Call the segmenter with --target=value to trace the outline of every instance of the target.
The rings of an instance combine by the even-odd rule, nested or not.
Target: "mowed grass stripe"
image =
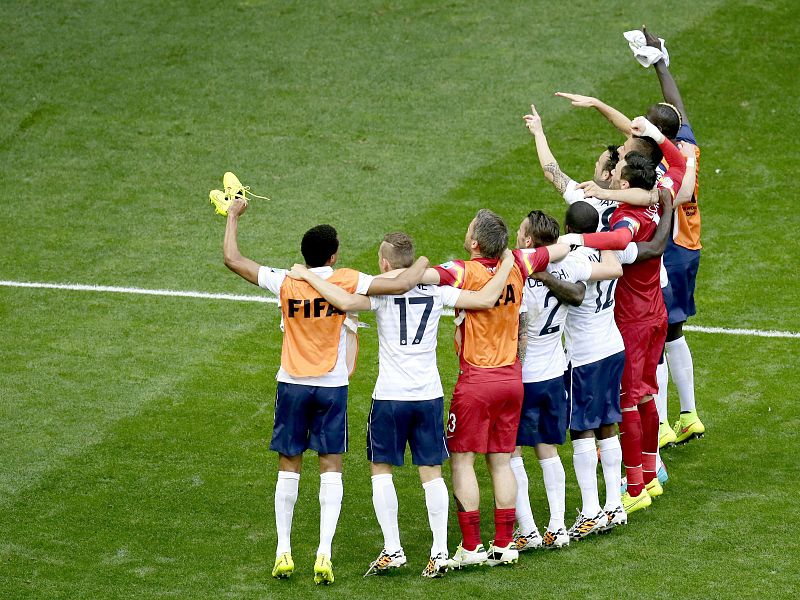
[[[259,330],[261,314],[244,306],[236,309],[237,319],[221,318],[219,307],[209,303],[166,306],[157,298],[120,302],[98,294],[56,298],[47,290],[30,290],[23,296],[5,288],[0,294],[0,314],[4,315],[4,340],[15,340],[0,346],[0,377],[4,381],[0,411],[0,454],[3,458],[3,468],[0,472],[0,505],[8,505],[20,491],[35,485],[51,470],[59,468],[69,457],[86,451],[105,437],[108,429],[116,420],[133,416],[149,402],[166,394],[208,360],[218,348],[225,347],[228,337]]]

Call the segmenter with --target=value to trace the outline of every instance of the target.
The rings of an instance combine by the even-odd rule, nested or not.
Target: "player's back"
[[[438,328],[443,307],[442,289],[433,285],[419,285],[402,295],[380,296],[371,298],[372,308],[376,313],[379,342],[379,373],[373,395],[374,399],[397,400],[405,399],[422,400],[440,398],[443,393],[436,358]]]
[[[661,258],[658,257],[631,264],[623,265],[623,275],[618,282],[615,303],[615,316],[617,321],[644,321],[661,319],[666,313],[660,283]],[[658,206],[641,207],[622,204],[616,209],[611,221],[612,230],[619,223],[625,222],[633,233],[633,242],[651,241],[655,233],[659,217]]]
[[[527,344],[523,372],[523,382],[545,381],[562,375],[566,367],[561,339],[563,328],[568,312],[568,305],[561,303],[553,292],[537,279],[531,277],[526,280],[523,302],[527,311]],[[568,255],[564,260],[548,264],[547,271],[555,278],[573,283],[587,279],[591,274],[591,270],[585,257],[577,255]]]
[[[584,299],[580,306],[569,306],[565,324],[565,339],[567,350],[567,360],[575,367],[601,360],[624,349],[624,344],[616,324],[614,315],[615,295],[617,280],[587,281]],[[601,253],[597,250],[585,247],[579,247],[572,253],[584,256],[591,262],[601,262]]]
[[[463,321],[460,325],[462,335],[461,340],[461,359],[470,365],[484,369],[512,366],[516,363],[518,336],[519,313],[523,292],[523,281],[522,268],[516,264],[512,269],[503,292],[494,307],[483,310],[462,310]],[[495,259],[478,258],[464,262],[465,276],[464,289],[478,291],[493,277],[499,261]]]

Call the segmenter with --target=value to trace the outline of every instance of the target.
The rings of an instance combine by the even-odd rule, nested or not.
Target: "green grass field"
[[[589,177],[599,148],[618,139],[598,114],[573,108],[551,94],[559,90],[597,95],[633,116],[661,97],[655,74],[636,65],[620,33],[644,23],[668,41],[674,72],[702,149],[701,194],[704,230],[696,325],[800,332],[794,135],[800,130],[794,2],[775,1],[508,3],[395,1],[307,3],[259,0],[162,2],[9,0],[0,5],[0,180],[5,193],[0,280],[93,284],[257,294],[221,264],[222,219],[214,216],[206,195],[228,169],[273,200],[254,203],[240,225],[241,250],[266,265],[287,266],[298,260],[301,233],[321,221],[336,225],[342,242],[340,264],[374,273],[377,243],[386,230],[405,229],[434,262],[460,256],[464,230],[478,207],[500,212],[512,228],[534,207],[563,217],[564,204],[539,175],[533,144],[520,119],[534,100],[562,169],[579,179]],[[310,577],[319,533],[316,457],[308,456],[295,515],[293,553],[298,569],[289,582],[270,578],[275,546],[273,499],[277,459],[268,449],[280,340],[277,307],[264,304],[0,287],[0,598],[92,598],[495,597],[797,597],[800,593],[800,545],[795,531],[799,412],[796,389],[800,339],[687,333],[695,360],[698,405],[709,433],[703,439],[664,454],[672,479],[653,509],[633,515],[628,527],[557,552],[526,555],[513,568],[455,573],[435,582],[419,578],[430,545],[423,492],[412,467],[397,471],[401,534],[411,567],[385,578],[360,577],[383,543],[372,506],[363,432],[378,360],[374,329],[363,330],[361,359],[350,389],[350,451],[345,460],[345,500],[334,547],[335,585],[317,590]],[[456,379],[449,324],[440,331],[440,366],[447,395]],[[539,467],[529,460],[535,516],[546,522],[546,503]],[[561,452],[567,475],[567,521],[579,500],[568,444]],[[485,539],[491,535],[491,497],[483,494]],[[451,513],[450,546],[458,542],[458,527]]]

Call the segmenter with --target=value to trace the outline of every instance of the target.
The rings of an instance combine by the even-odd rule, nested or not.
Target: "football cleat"
[[[227,216],[227,212],[234,198],[226,196],[221,190],[212,190],[209,195],[211,203],[215,208],[216,215]]]
[[[676,436],[675,444],[683,444],[695,438],[703,437],[705,431],[705,427],[698,417],[696,411],[692,411],[688,413],[682,413],[676,422],[674,428],[674,432]]]
[[[430,557],[427,565],[421,575],[427,578],[436,578],[443,577],[448,569],[448,558],[446,552],[441,552],[436,555]]]
[[[659,449],[669,446],[671,446],[675,444],[677,438],[674,429],[664,422],[659,424]]]
[[[368,570],[363,577],[385,573],[391,569],[398,568],[406,564],[407,563],[407,559],[402,548],[399,550],[390,554],[384,549],[383,549],[376,560],[371,563]]]
[[[645,488],[648,494],[652,498],[658,497],[663,494],[663,488],[657,477],[646,484]]]
[[[314,566],[314,581],[316,585],[328,585],[334,582],[334,577],[331,560],[329,556],[325,554],[318,554]]]
[[[532,549],[542,548],[542,537],[536,528],[532,532],[524,534],[518,529],[515,529],[513,536],[513,542],[518,552],[520,552]]]
[[[609,522],[609,516],[601,509],[594,517],[585,517],[582,512],[578,511],[578,516],[575,523],[568,531],[569,538],[572,540],[579,540],[591,534],[595,534],[604,531]]]
[[[652,499],[645,488],[638,496],[631,496],[629,492],[625,492],[622,496],[622,506],[626,513],[629,514],[638,510],[648,508],[652,503]]]
[[[548,549],[561,548],[569,545],[570,538],[567,532],[564,528],[560,528],[555,532],[551,531],[548,527],[543,538],[542,547]]]
[[[604,510],[608,519],[607,525],[602,530],[602,532],[606,532],[618,526],[627,524],[627,514],[623,506],[621,505],[611,510]]]
[[[487,555],[487,564],[491,567],[500,565],[518,563],[519,553],[513,540],[506,546],[504,547],[495,546],[493,540],[491,543]]]
[[[666,483],[669,479],[668,473],[664,464],[662,463],[657,472],[657,479],[662,485]]]
[[[269,198],[257,195],[251,192],[249,186],[243,186],[237,176],[231,172],[226,172],[223,177],[223,187],[224,193],[228,198],[240,197],[247,200],[253,197],[268,200]]]
[[[448,567],[452,569],[460,569],[469,566],[486,564],[487,560],[487,553],[483,545],[479,544],[474,550],[470,551],[463,548],[463,541],[458,547],[452,558],[448,559]]]
[[[289,578],[292,574],[294,570],[294,565],[291,553],[285,552],[277,556],[276,558],[274,567],[272,571],[272,576],[275,578]]]

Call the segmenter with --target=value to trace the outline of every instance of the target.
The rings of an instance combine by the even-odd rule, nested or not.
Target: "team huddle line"
[[[283,336],[270,449],[278,453],[278,476],[275,491],[277,546],[273,577],[292,576],[291,531],[304,451],[315,450],[319,461],[320,540],[313,572],[316,584],[333,584],[332,543],[342,504],[342,455],[347,449],[347,385],[358,355],[358,312],[375,311],[379,344],[379,369],[366,428],[373,505],[384,539],[383,548],[364,575],[378,574],[407,564],[398,529],[398,500],[392,477],[409,447],[424,490],[433,543],[423,577],[442,577],[449,569],[517,563],[520,552],[536,548],[558,548],[627,523],[630,514],[653,505],[669,478],[658,453],[661,447],[703,436],[705,429],[695,409],[692,357],[681,328],[695,310],[693,295],[701,245],[697,177],[699,150],[678,89],[670,73],[663,41],[644,31],[626,33],[637,60],[654,65],[665,99],[632,120],[596,98],[557,92],[575,106],[597,109],[624,137],[623,145],[609,144],[596,161],[592,180],[580,183],[564,173],[554,157],[535,106],[524,118],[544,174],[568,204],[563,230],[556,219],[536,209],[526,213],[516,230],[515,250],[509,250],[509,228],[492,210],[479,209],[468,225],[463,244],[467,258],[430,266],[427,257],[416,258],[412,239],[403,232],[386,233],[378,247],[378,277],[336,266],[340,246],[335,228],[321,224],[305,232],[300,247],[304,262],[287,270],[263,266],[240,254],[237,239],[239,221],[253,195],[232,173],[225,173],[222,190],[211,191],[210,200],[227,221],[223,246],[225,265],[244,279],[276,295],[281,309]],[[446,416],[442,386],[437,366],[437,332],[444,309],[456,309],[454,344],[460,372]],[[474,465],[478,454],[486,459],[494,495],[494,539],[485,547],[480,535],[479,484]],[[540,465],[549,508],[549,519],[542,535],[532,514],[524,455],[531,449]],[[582,506],[572,527],[565,525],[565,473],[558,450],[569,434]],[[451,555],[447,539],[449,497],[441,467],[448,458],[461,541]],[[667,364],[678,388],[682,410],[673,428],[667,424],[666,395]],[[603,471],[605,501],[601,506],[597,475],[598,462]]]

